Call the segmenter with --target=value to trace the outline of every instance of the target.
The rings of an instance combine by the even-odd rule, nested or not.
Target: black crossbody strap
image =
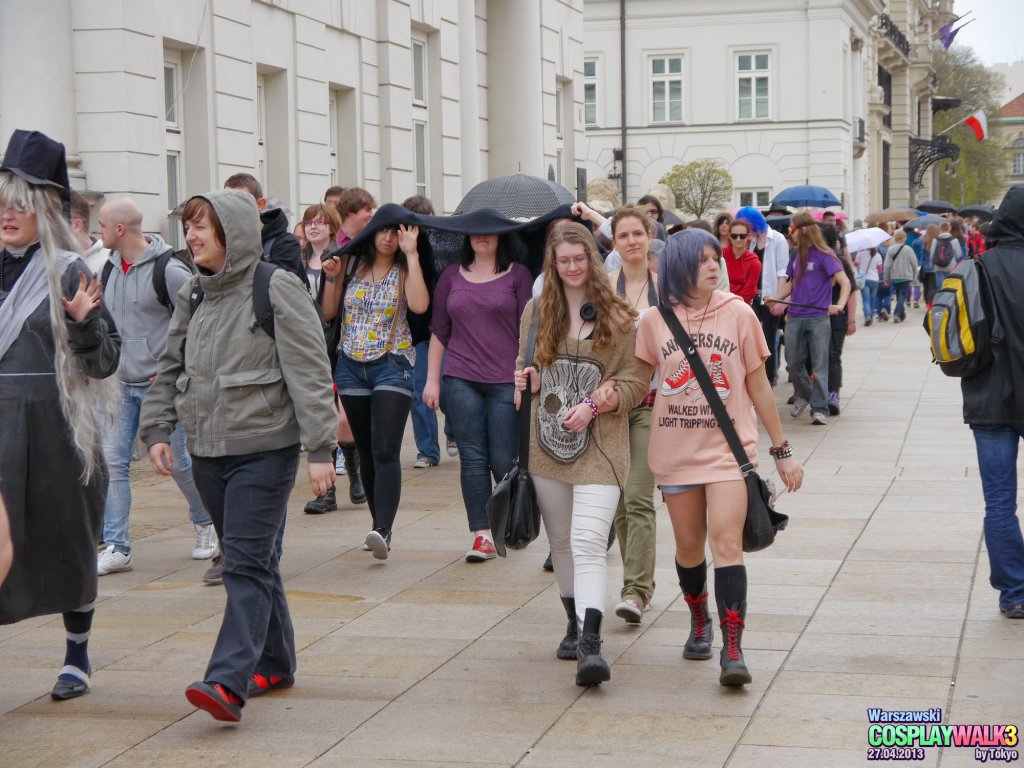
[[[527,470],[529,465],[529,452],[531,421],[531,405],[532,393],[529,378],[526,387],[521,397],[519,413],[520,422],[519,437],[519,454],[517,465],[521,470]],[[532,365],[533,361],[536,343],[536,338],[539,326],[539,308],[535,306],[524,352],[524,369]]]
[[[719,424],[744,476],[755,468],[749,459],[723,402],[714,387],[709,374],[691,339],[671,309],[659,304],[658,309],[663,319],[684,353]]]

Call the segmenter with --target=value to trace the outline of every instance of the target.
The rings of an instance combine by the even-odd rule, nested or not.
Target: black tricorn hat
[[[39,132],[16,129],[9,140],[0,169],[0,171],[8,171],[35,185],[49,186],[58,189],[64,201],[70,200],[70,190],[64,145]]]

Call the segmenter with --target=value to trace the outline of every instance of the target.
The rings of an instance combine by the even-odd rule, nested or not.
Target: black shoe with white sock
[[[62,614],[66,631],[66,654],[63,666],[59,673],[58,678],[51,692],[51,697],[55,700],[65,700],[81,696],[89,692],[91,671],[88,655],[88,643],[94,610],[90,608],[84,611],[69,612]]]

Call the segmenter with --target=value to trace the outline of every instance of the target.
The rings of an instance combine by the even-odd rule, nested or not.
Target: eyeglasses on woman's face
[[[749,237],[748,233],[738,233],[734,232],[729,234],[732,240],[745,240]]]

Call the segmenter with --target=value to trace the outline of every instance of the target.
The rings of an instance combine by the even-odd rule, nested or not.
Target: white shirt
[[[785,277],[789,262],[789,244],[784,235],[769,227],[767,234],[761,277],[761,294],[766,297],[778,295],[779,279]]]

